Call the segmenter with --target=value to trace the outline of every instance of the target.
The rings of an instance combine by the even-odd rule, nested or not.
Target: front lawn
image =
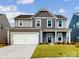
[[[79,47],[77,47],[74,45],[38,45],[35,50],[32,56],[32,58],[36,58],[47,57],[79,57]]]

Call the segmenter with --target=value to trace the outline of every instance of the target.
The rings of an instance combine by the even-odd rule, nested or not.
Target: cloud
[[[18,11],[16,6],[14,5],[10,5],[8,6],[0,6],[0,13],[2,14],[6,14],[7,17],[9,22],[10,22],[10,24],[13,28],[14,24],[14,17],[15,17],[21,14],[27,14],[24,12]]]
[[[62,13],[63,13],[63,14],[67,12],[65,9],[62,8],[57,12]]]
[[[0,11],[5,12],[7,12],[16,11],[17,7],[13,5],[9,5],[11,6],[0,6]]]
[[[77,6],[74,8],[76,12],[79,12],[79,7]]]
[[[34,0],[17,0],[17,3],[20,4],[30,4],[34,2]]]
[[[10,13],[6,12],[5,14],[6,14],[11,26],[13,27],[14,25],[14,17],[15,17],[21,14],[27,14],[25,13],[20,11],[16,11],[14,12],[8,12]]]

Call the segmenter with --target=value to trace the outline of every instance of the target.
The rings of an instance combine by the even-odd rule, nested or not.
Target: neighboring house
[[[11,28],[10,27],[10,25],[6,16],[7,15],[1,14],[0,15],[0,44],[7,44],[7,29]]]
[[[40,9],[36,14],[32,15],[20,15],[16,17],[15,18],[15,27],[14,27],[8,31],[8,36],[9,34],[8,39],[9,37],[8,42],[10,44],[32,44],[47,43],[52,43],[53,44],[58,42],[63,43],[61,42],[70,43],[71,41],[71,37],[70,39],[71,35],[71,30],[67,28],[66,29],[66,24],[67,18],[61,15],[55,15],[50,12],[47,8],[44,7]]]
[[[74,13],[71,20],[69,27],[70,28],[72,28],[71,37],[71,41],[73,42],[79,40],[79,13]]]

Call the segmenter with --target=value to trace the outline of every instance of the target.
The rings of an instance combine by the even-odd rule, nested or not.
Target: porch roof
[[[38,32],[39,30],[40,29],[33,28],[27,27],[29,28],[23,27],[14,27],[8,30],[11,32]]]
[[[57,28],[55,29],[43,29],[43,32],[56,32],[54,31],[59,32],[67,32],[72,30],[68,28]]]
[[[39,29],[28,27],[29,28],[23,27],[12,27],[14,28],[10,28],[9,31],[14,32],[34,32],[32,31],[36,32],[42,30],[44,32],[56,32],[54,31],[59,32],[67,32],[72,30],[69,28],[51,28]]]

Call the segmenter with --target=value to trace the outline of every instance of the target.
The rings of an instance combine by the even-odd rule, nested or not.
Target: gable
[[[50,14],[52,13],[48,11],[50,10],[46,10],[48,9],[44,7],[42,8],[40,9],[42,10],[38,10],[40,11],[33,16],[36,17],[52,17],[54,15]]]
[[[35,17],[52,17],[54,15],[52,15],[47,11],[41,11],[34,16]]]
[[[69,28],[73,28],[74,24],[75,26],[78,21],[79,23],[79,15],[75,13],[76,14],[73,14],[71,21],[69,25]]]

